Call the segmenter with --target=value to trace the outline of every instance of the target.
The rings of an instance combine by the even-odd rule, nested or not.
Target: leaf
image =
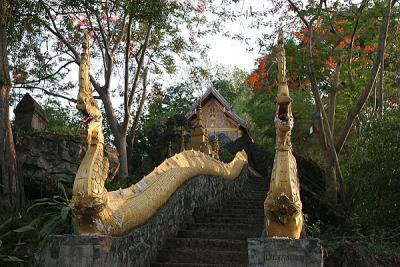
[[[25,262],[25,261],[15,256],[12,256],[8,255],[7,257],[2,259],[3,261],[12,262]]]
[[[39,224],[42,218],[40,216],[36,218],[29,223],[30,226],[35,226]]]
[[[54,218],[44,225],[40,231],[39,232],[39,238],[40,240],[47,236],[47,235],[51,234],[54,229],[57,225],[60,219],[60,216],[55,216]]]
[[[35,228],[29,225],[27,225],[22,227],[21,227],[14,230],[13,231],[13,232],[20,233],[31,231],[36,229]]]
[[[57,183],[57,188],[62,191],[63,195],[65,199],[68,199],[68,197],[66,193],[64,185],[60,182]]]
[[[62,221],[65,221],[67,218],[69,214],[70,208],[68,207],[63,207],[61,210],[61,217]]]
[[[0,231],[12,221],[12,217],[8,218],[1,226],[0,224]]]
[[[59,202],[53,199],[51,199],[47,202],[44,202],[36,203],[31,206],[27,209],[27,213],[28,213],[34,208],[40,206],[58,206],[61,204],[59,203],[63,204],[61,203],[63,202]]]

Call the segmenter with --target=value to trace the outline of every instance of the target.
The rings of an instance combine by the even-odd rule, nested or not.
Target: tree
[[[139,0],[125,1],[84,1],[65,0],[57,2],[49,1],[39,1],[33,6],[36,24],[43,31],[41,46],[45,43],[49,49],[45,52],[36,46],[37,57],[42,63],[43,70],[34,72],[28,63],[19,64],[15,76],[21,78],[17,81],[23,88],[39,88],[46,93],[59,96],[63,94],[43,87],[43,80],[52,80],[61,90],[68,91],[76,87],[76,83],[62,81],[71,64],[80,64],[79,48],[81,44],[81,32],[86,31],[92,36],[92,66],[91,81],[93,86],[104,106],[107,122],[114,138],[114,143],[118,151],[121,165],[119,175],[123,180],[127,177],[129,169],[128,156],[133,147],[137,129],[148,93],[148,84],[151,79],[150,74],[160,77],[166,73],[172,73],[175,69],[174,55],[181,54],[196,45],[196,38],[207,32],[201,28],[205,21],[205,11],[207,0],[191,1],[164,0],[148,1]],[[115,100],[118,96],[122,98],[122,116],[118,117],[117,107]],[[189,36],[185,40],[181,25],[186,25],[189,30]],[[32,79],[35,75],[40,77]]]
[[[326,183],[326,200],[334,207],[337,203],[338,192],[342,204],[346,206],[346,198],[343,178],[341,172],[338,156],[342,150],[345,143],[357,118],[360,114],[376,84],[379,69],[383,69],[383,64],[390,21],[391,10],[396,1],[387,1],[384,10],[377,4],[368,9],[368,0],[363,1],[358,7],[351,4],[347,6],[336,2],[329,6],[326,1],[311,2],[301,9],[298,2],[288,0],[279,2],[281,7],[286,10],[288,15],[291,11],[301,24],[300,29],[294,33],[301,43],[293,49],[304,51],[293,59],[300,68],[295,68],[289,86],[296,88],[307,86],[311,90],[319,120],[319,135],[320,146],[324,152]],[[258,69],[249,77],[248,83],[256,89],[261,89],[266,82],[271,88],[271,70],[266,63],[268,56],[260,61]],[[335,122],[338,118],[337,114],[338,110],[338,94],[342,94],[346,102],[342,107],[349,109],[348,116],[342,114],[340,127],[335,127]],[[365,11],[370,12],[374,10],[379,17],[383,17],[382,23],[378,24],[367,15],[363,16]],[[361,23],[369,20],[365,27],[360,27]],[[328,113],[324,108],[328,104]],[[365,70],[370,67],[369,73]]]
[[[0,178],[1,182],[0,189],[0,210],[9,210],[14,211],[20,209],[24,203],[24,193],[22,181],[18,171],[18,169],[11,125],[9,119],[9,109],[11,85],[10,73],[8,61],[7,32],[10,14],[10,2],[7,0],[1,0],[0,3],[0,137]]]
[[[170,86],[163,90],[160,84],[156,86],[149,96],[146,115],[144,116],[142,130],[147,134],[150,129],[154,126],[161,123],[165,123],[169,118],[175,115],[185,115],[188,110],[195,100],[193,93],[194,89],[193,85],[187,82],[183,82],[176,85]]]

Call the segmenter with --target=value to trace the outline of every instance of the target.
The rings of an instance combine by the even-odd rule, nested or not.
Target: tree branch
[[[145,101],[147,97],[147,90],[148,80],[147,82],[148,69],[146,68],[143,73],[143,91],[141,96],[140,103],[137,109],[134,120],[132,124],[132,125],[129,136],[128,145],[133,146],[136,135],[137,128],[139,124],[140,119],[143,109]]]
[[[130,114],[130,106],[131,108],[133,102],[134,96],[137,86],[142,68],[143,68],[145,55],[148,43],[150,38],[151,30],[152,26],[150,25],[149,24],[146,34],[142,49],[141,55],[138,64],[133,83],[131,89],[131,91],[128,98],[127,109],[129,112],[125,114],[124,122],[123,125],[123,129],[127,130],[129,124]]]
[[[75,60],[79,65],[80,63],[80,58],[79,54],[76,49],[71,45],[59,31],[54,20],[50,11],[46,5],[42,2],[42,5],[46,12],[54,28],[54,29],[49,25],[45,22],[43,20],[43,24],[45,27],[47,29],[61,41],[66,45],[68,49],[72,52],[75,58]]]
[[[50,91],[42,87],[37,86],[33,85],[26,84],[22,84],[19,86],[14,86],[14,89],[23,89],[40,90],[46,94],[47,95],[53,96],[59,98],[61,98],[70,102],[76,103],[77,101],[77,99],[71,98],[64,95],[53,92]]]
[[[105,72],[107,68],[106,63],[106,59],[102,48],[102,44],[98,35],[93,25],[92,21],[90,17],[90,15],[86,10],[86,15],[88,19],[90,26],[94,34],[96,40],[99,46],[100,51],[102,56],[103,62],[103,66]]]
[[[288,1],[290,5],[297,14],[302,21],[305,25],[308,29],[309,27],[309,23],[301,13],[301,11],[292,0],[286,0]]]
[[[50,74],[42,78],[35,80],[31,81],[15,82],[13,83],[16,84],[27,84],[38,83],[44,80],[46,80],[58,74],[61,70],[65,68],[72,63],[75,63],[75,61],[69,61],[63,65],[53,73]]]
[[[130,112],[130,108],[128,105],[128,97],[129,77],[129,62],[130,50],[131,36],[132,16],[129,17],[127,36],[125,45],[125,60],[124,65],[125,63],[124,84],[124,112],[125,116],[124,120],[128,122],[130,118],[129,116]]]
[[[101,36],[102,36],[104,48],[105,48],[106,61],[105,78],[104,76],[105,82],[105,84],[103,88],[107,91],[109,90],[110,82],[112,73],[113,61],[113,56],[115,55],[112,55],[110,50],[109,49],[109,44],[102,24],[100,18],[99,19],[97,12],[95,15],[98,23]]]
[[[336,147],[337,154],[339,154],[343,148],[344,144],[347,139],[350,132],[355,119],[365,104],[368,98],[375,83],[378,73],[380,65],[384,56],[389,25],[390,20],[390,16],[392,8],[392,0],[388,0],[387,8],[384,17],[381,27],[379,41],[379,46],[377,52],[375,56],[374,63],[372,67],[370,77],[363,91],[359,97],[354,108],[350,110],[339,139],[337,140]]]

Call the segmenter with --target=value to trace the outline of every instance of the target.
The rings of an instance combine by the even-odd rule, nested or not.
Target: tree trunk
[[[6,0],[0,0],[0,178],[1,182],[0,189],[0,211],[15,211],[20,209],[24,203],[24,195],[23,184],[19,175],[17,164],[16,153],[13,139],[12,130],[9,119],[9,106],[11,86],[11,82],[9,74],[9,70],[7,48],[7,10],[9,7],[9,2]]]
[[[332,132],[333,135],[334,131],[335,123],[336,109],[336,105],[337,93],[339,89],[340,85],[340,78],[341,64],[341,60],[338,60],[335,69],[335,78],[333,87],[329,95],[329,126]]]
[[[114,137],[114,143],[116,147],[119,156],[120,165],[118,173],[118,178],[120,181],[127,182],[128,170],[127,150],[126,137],[126,131],[122,131],[120,124],[118,122],[117,116],[113,108],[111,99],[109,93],[103,93],[102,91],[98,91],[104,106],[107,122]]]
[[[338,203],[337,194],[338,190],[337,185],[337,178],[335,165],[334,161],[330,155],[329,152],[328,154],[325,158],[325,199],[327,203],[334,204]]]
[[[327,194],[335,194],[340,193],[344,206],[346,206],[345,193],[343,178],[340,168],[338,157],[335,148],[333,136],[329,123],[329,119],[324,109],[319,90],[317,81],[315,76],[315,72],[313,66],[312,46],[312,42],[310,41],[307,48],[308,60],[309,60],[308,69],[311,85],[311,89],[316,105],[317,112],[320,114],[321,124],[321,132],[322,138],[319,139],[327,143],[321,144],[321,147],[327,149],[324,151],[325,155],[326,168],[328,171],[325,178]],[[337,204],[336,199],[337,201],[337,196],[332,196],[328,197],[332,202],[327,203],[332,206],[336,206]],[[313,27],[310,23],[308,30],[309,34],[309,40],[312,40]],[[337,192],[337,177],[340,184],[339,192]],[[335,171],[330,170],[332,164],[335,170]],[[330,191],[335,190],[335,193]]]
[[[147,97],[147,79],[148,71],[146,68],[143,73],[143,89],[139,105],[136,112],[129,134],[127,138],[128,148],[128,170],[130,175],[133,174],[133,151],[136,135],[137,130],[139,123],[143,110],[145,101]]]
[[[128,170],[128,157],[127,150],[126,135],[119,135],[118,136],[114,135],[116,148],[119,154],[120,166],[119,170],[118,175],[119,180],[126,183],[127,182]]]
[[[380,68],[379,76],[378,95],[378,116],[382,117],[383,116],[384,102],[384,58],[383,56]]]

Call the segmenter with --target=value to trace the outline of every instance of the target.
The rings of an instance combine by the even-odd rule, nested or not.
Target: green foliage
[[[125,188],[128,186],[130,186],[125,183],[120,181],[111,181],[113,182],[106,183],[105,186],[108,191],[114,191]]]
[[[313,223],[309,221],[309,215],[304,213],[303,216],[303,221],[304,219],[303,225],[304,231],[305,229],[306,235],[307,237],[318,238],[320,238],[321,234],[321,221],[319,220]]]
[[[50,233],[57,232],[72,232],[72,214],[71,209],[69,205],[70,201],[66,193],[64,186],[60,183],[58,183],[58,188],[61,195],[56,195],[51,198],[43,198],[34,200],[32,205],[27,209],[27,213],[38,219],[38,236],[39,241],[43,241]]]
[[[347,241],[355,242],[373,251],[392,250],[398,250],[400,246],[399,208],[400,198],[398,191],[400,187],[400,148],[397,143],[400,138],[400,109],[391,109],[386,111],[383,118],[363,119],[361,123],[364,127],[359,138],[353,138],[346,149],[344,158],[341,160],[343,172],[346,178],[346,183],[350,195],[352,211],[348,219],[334,227],[326,221],[321,227],[322,231],[321,238],[325,247],[332,250]]]
[[[29,222],[26,216],[22,216],[22,215],[18,213],[13,215],[0,215],[0,265],[9,266],[18,263],[26,262],[26,255],[33,253],[26,244],[32,241],[32,235],[34,235],[35,227],[34,221]]]
[[[180,83],[180,84],[166,88],[165,91],[158,87],[150,94],[147,109],[148,111],[144,118],[143,123],[143,127],[144,133],[147,133],[152,127],[160,124],[161,123],[165,123],[167,119],[175,115],[183,115],[187,112],[194,101],[193,91],[193,87],[188,83]]]
[[[222,162],[227,163],[231,162],[234,159],[235,155],[229,152],[227,149],[221,148],[219,152],[219,158]]]
[[[25,211],[21,213],[0,215],[0,266],[12,266],[20,264],[31,265],[34,260],[34,254],[38,252],[49,234],[56,233],[72,233],[72,221],[71,210],[69,206],[70,201],[67,196],[63,186],[59,183],[58,187],[61,195],[57,195],[51,198],[43,198],[35,200]]]
[[[48,119],[48,129],[47,129],[50,133],[68,135],[80,136],[79,127],[79,122],[80,116],[76,111],[75,113],[75,108],[68,109],[60,106],[49,105],[44,106],[44,111]],[[73,112],[70,111],[73,109]]]
[[[390,229],[398,226],[400,198],[398,191],[400,187],[400,148],[399,144],[400,136],[400,110],[390,110],[385,113],[383,118],[364,122],[365,127],[360,137],[352,142],[347,150],[351,151],[347,159],[343,161],[346,172],[348,186],[351,190],[353,203],[353,218],[367,229],[373,228]]]

